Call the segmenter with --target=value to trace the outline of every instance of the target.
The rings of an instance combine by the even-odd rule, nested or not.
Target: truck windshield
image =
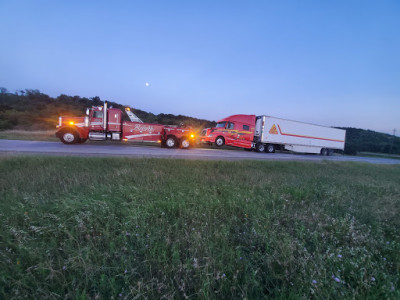
[[[217,122],[216,128],[225,128],[226,122],[219,122],[218,124]]]

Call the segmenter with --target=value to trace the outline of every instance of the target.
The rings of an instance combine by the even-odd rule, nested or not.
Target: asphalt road
[[[376,164],[400,164],[400,160],[385,158],[344,156],[340,155],[326,156],[299,154],[276,153],[272,154],[251,152],[245,151],[240,149],[236,150],[212,149],[206,148],[193,148],[188,150],[176,149],[167,149],[154,146],[146,146],[131,144],[121,144],[117,142],[114,144],[106,144],[102,143],[96,144],[85,144],[65,145],[60,142],[28,141],[16,140],[0,140],[0,153],[25,154],[64,155],[91,156],[118,156],[141,157],[175,158],[194,159],[219,160],[241,160],[246,159],[269,160],[296,161],[314,161],[316,162],[324,160],[335,161],[343,161],[364,162]]]

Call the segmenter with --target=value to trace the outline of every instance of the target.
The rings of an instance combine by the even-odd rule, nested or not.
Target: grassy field
[[[48,141],[60,141],[55,135],[55,130],[38,130],[34,131],[18,130],[3,130],[5,131],[0,131],[0,139],[22,140],[27,140]]]
[[[159,298],[222,299],[240,298],[257,299],[264,298],[293,299],[302,298],[325,299],[354,298],[399,299],[400,237],[400,167],[349,163],[256,162],[252,161],[232,162],[113,158],[23,157],[0,156],[0,299],[36,298],[103,299]]]

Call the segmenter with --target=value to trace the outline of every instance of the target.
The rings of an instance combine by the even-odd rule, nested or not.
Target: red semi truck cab
[[[140,141],[159,142],[163,146],[170,148],[178,147],[185,148],[189,148],[194,142],[195,135],[191,128],[181,127],[170,125],[144,123],[127,108],[125,109],[131,121],[123,121],[122,111],[117,108],[109,108],[106,101],[103,106],[95,107],[86,110],[87,117],[59,117],[58,129],[56,135],[63,143],[67,144],[84,143],[87,139],[99,141],[109,140],[120,141]]]
[[[208,128],[203,131],[203,136],[201,139],[202,142],[209,143],[215,143],[216,146],[220,147],[226,145],[250,149],[252,148],[253,141],[255,129],[256,117],[255,115],[244,115],[241,114],[237,115],[233,115],[218,121],[216,127],[212,128]]]

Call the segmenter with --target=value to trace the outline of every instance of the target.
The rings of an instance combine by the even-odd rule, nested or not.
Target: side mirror
[[[87,108],[86,111],[86,115],[89,115],[89,108]]]

